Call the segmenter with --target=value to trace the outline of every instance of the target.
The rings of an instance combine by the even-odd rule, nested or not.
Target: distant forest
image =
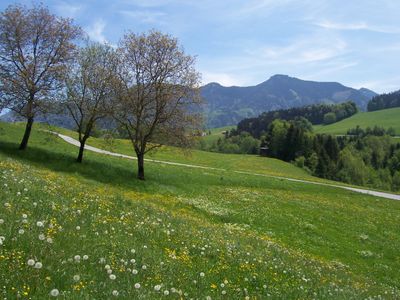
[[[392,108],[396,107],[400,107],[400,90],[398,91],[386,94],[382,94],[374,97],[370,100],[367,106],[368,111],[375,111],[379,110]]]
[[[314,125],[319,124],[331,124],[354,115],[358,110],[356,104],[350,101],[333,105],[323,104],[318,104],[306,106],[267,112],[262,113],[260,116],[253,118],[248,118],[239,122],[237,128],[237,133],[246,132],[250,133],[253,137],[260,138],[263,133],[275,119],[286,120],[294,120],[304,118]]]

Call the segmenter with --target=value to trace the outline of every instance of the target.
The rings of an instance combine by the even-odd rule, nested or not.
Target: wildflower
[[[79,256],[81,255],[76,255],[75,254],[74,259],[76,262],[80,262],[81,257]]]
[[[112,274],[110,274],[109,277],[111,280],[115,280],[116,279],[116,275]]]
[[[79,230],[81,229],[80,226],[76,226],[76,230],[80,231]]]
[[[208,297],[207,295],[206,300],[212,300],[212,299],[209,295]]]
[[[59,294],[59,290],[58,289],[54,289],[50,291],[50,295],[54,297],[57,297]]]
[[[27,264],[30,266],[34,266],[35,265],[35,261],[32,259],[28,259]]]
[[[4,206],[7,208],[10,208],[11,207],[10,203],[6,202],[5,204],[4,202]]]
[[[155,286],[154,287],[155,292],[156,291],[160,291],[161,287],[161,285],[157,285]]]
[[[4,219],[0,219],[0,225],[3,224],[4,224]]]
[[[146,264],[145,266],[144,264],[142,267],[143,270],[146,270],[147,268]]]
[[[138,271],[135,269],[133,269],[132,272],[132,274],[136,275],[137,273],[138,275]]]
[[[23,213],[25,214],[22,214],[22,218],[25,219],[27,218],[27,214]]]
[[[83,258],[83,260],[88,260],[89,256],[88,258],[88,255],[84,255]]]
[[[168,296],[169,295],[169,291],[167,290],[165,290],[164,293],[165,296]]]
[[[3,243],[5,239],[5,237],[4,236],[0,236],[0,245],[3,245]]]
[[[22,235],[23,233],[24,235],[24,229],[19,229],[18,233]]]
[[[73,278],[74,281],[78,282],[80,280],[80,276],[78,275],[74,275]]]
[[[112,269],[108,269],[107,272],[107,274],[112,274]]]
[[[52,238],[48,237],[47,240],[48,243],[53,243],[53,242]]]
[[[113,296],[118,296],[119,294],[120,293],[116,290],[113,290],[112,293]]]
[[[226,293],[226,291],[224,290],[220,293],[223,295],[227,294]]]
[[[34,266],[34,268],[39,269],[41,269],[43,265],[42,264],[41,262],[36,262]]]
[[[45,240],[45,238],[46,238],[44,234],[39,234],[38,238],[40,239],[38,240]]]
[[[134,254],[135,254],[136,250],[135,252],[135,249],[131,249],[131,253]]]
[[[44,225],[42,221],[39,221],[36,223],[37,227],[43,227]]]
[[[106,264],[108,265],[105,265],[105,269],[107,270],[111,269],[110,265]]]
[[[204,277],[205,275],[205,273],[204,272],[200,272],[200,277]]]
[[[134,287],[137,289],[139,289],[141,287],[140,283],[135,283]]]
[[[131,259],[130,261],[133,265],[136,261],[135,259]]]

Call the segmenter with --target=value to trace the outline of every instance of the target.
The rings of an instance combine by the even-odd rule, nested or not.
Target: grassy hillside
[[[242,174],[187,168],[146,162],[147,182],[135,181],[135,162],[88,152],[82,165],[74,163],[77,150],[54,136],[34,129],[28,150],[24,152],[16,150],[23,131],[21,126],[0,123],[0,170],[1,174],[0,209],[0,290],[4,298],[14,299],[18,296],[35,299],[47,298],[53,289],[57,289],[62,298],[73,299],[91,298],[106,299],[116,296],[125,299],[200,298],[225,299],[302,298],[343,299],[377,297],[398,298],[400,294],[400,263],[398,252],[400,245],[400,203],[332,188]],[[156,154],[173,159],[172,154],[160,152]],[[233,164],[228,157],[221,165]],[[265,172],[277,172],[265,165]]]
[[[364,112],[358,113],[351,117],[330,125],[320,125],[314,126],[315,133],[342,134],[346,134],[348,129],[354,128],[358,125],[364,129],[367,127],[374,127],[375,125],[386,128],[393,127],[395,130],[397,135],[400,135],[400,108],[392,108],[394,109],[389,109],[371,112]]]
[[[211,133],[212,134],[202,137],[202,138],[207,144],[211,144],[216,141],[220,138],[223,138],[224,136],[225,131],[230,130],[234,128],[236,128],[236,126],[224,126],[226,127],[214,128],[210,129]],[[205,131],[208,133],[208,130]]]

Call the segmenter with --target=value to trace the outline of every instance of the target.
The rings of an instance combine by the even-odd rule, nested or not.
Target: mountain
[[[205,113],[207,117],[208,127],[220,127],[228,125],[234,125],[244,118],[257,116],[261,113],[267,111],[296,107],[319,103],[339,103],[351,100],[356,103],[361,110],[365,110],[369,100],[378,94],[370,90],[363,88],[359,90],[351,88],[335,82],[321,82],[307,81],[283,75],[275,75],[266,81],[255,86],[243,87],[234,86],[230,87],[224,87],[217,83],[209,83],[201,88],[201,94],[205,101]]]

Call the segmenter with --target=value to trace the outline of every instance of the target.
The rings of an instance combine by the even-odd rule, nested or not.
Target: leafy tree
[[[9,108],[27,120],[25,132],[19,148],[23,151],[27,146],[35,116],[40,112],[46,112],[56,99],[56,94],[62,86],[62,79],[65,74],[67,65],[73,55],[75,48],[73,41],[81,36],[81,29],[73,24],[72,20],[58,17],[50,13],[48,9],[40,5],[29,9],[24,6],[10,5],[0,14],[0,77],[2,97]]]
[[[138,178],[144,181],[144,157],[147,152],[166,143],[178,145],[182,147],[189,147],[194,139],[191,130],[200,128],[200,116],[194,113],[195,109],[201,102],[198,94],[200,78],[195,69],[195,59],[183,52],[176,39],[156,31],[152,31],[147,34],[138,34],[130,33],[126,34],[120,43],[118,51],[120,58],[119,81],[115,88],[116,94],[116,100],[114,106],[114,119],[126,130],[138,159]]]
[[[80,49],[75,61],[69,69],[66,79],[66,92],[64,104],[75,123],[77,129],[80,145],[79,153],[77,158],[77,162],[82,162],[85,143],[90,136],[98,121],[110,115],[111,111],[111,98],[113,95],[113,82],[116,77],[116,72],[117,60],[114,49],[107,45],[96,43],[90,43],[85,47]]]
[[[331,112],[329,113],[328,113],[324,115],[324,119],[323,123],[326,125],[328,125],[336,122],[337,121],[336,114],[332,112]]]

